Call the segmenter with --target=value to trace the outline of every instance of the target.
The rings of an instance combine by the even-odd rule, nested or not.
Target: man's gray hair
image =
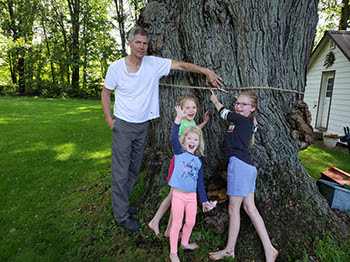
[[[132,29],[130,33],[129,34],[128,40],[133,41],[135,37],[135,35],[139,35],[146,36],[149,38],[149,33],[147,31],[140,27],[135,27],[137,28]]]

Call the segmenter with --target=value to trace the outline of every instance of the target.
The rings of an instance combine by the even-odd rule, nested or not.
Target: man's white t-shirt
[[[104,85],[107,89],[114,90],[115,95],[114,114],[117,118],[124,120],[131,123],[140,123],[159,117],[159,80],[161,77],[169,74],[171,66],[171,59],[162,58],[151,56],[143,57],[141,65],[137,73],[128,73],[124,58],[112,63],[109,68],[106,75]]]

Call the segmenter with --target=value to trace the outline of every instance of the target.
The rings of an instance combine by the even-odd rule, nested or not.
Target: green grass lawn
[[[4,97],[0,97],[0,188],[1,192],[0,205],[0,261],[143,261],[162,262],[168,260],[169,248],[168,238],[158,239],[146,224],[156,212],[155,208],[141,210],[137,217],[143,225],[137,233],[130,234],[116,224],[112,214],[110,190],[110,152],[112,133],[105,121],[100,101]],[[225,239],[203,229],[204,233],[198,232],[192,234],[195,239],[211,239],[205,243],[191,256],[207,258],[194,258],[198,261],[209,261],[207,252],[212,242],[223,244]],[[133,191],[131,198],[135,205],[140,206],[139,200],[142,190],[143,173]],[[206,228],[202,223],[197,223],[196,228]],[[159,192],[165,196],[168,192]],[[184,253],[180,250],[180,255],[184,257]]]
[[[99,101],[71,100],[56,100],[32,98],[13,98],[0,97],[0,189],[1,193],[0,206],[0,260],[21,261],[34,261],[41,260],[45,261],[66,260],[69,256],[77,254],[80,247],[80,237],[89,237],[89,232],[84,232],[82,236],[76,235],[81,233],[77,228],[84,228],[81,218],[86,214],[82,211],[98,200],[93,198],[99,197],[96,192],[102,187],[109,188],[109,179],[106,175],[110,168],[110,151],[111,133],[105,122]]]
[[[315,181],[321,176],[321,172],[326,171],[332,166],[336,166],[338,168],[350,173],[350,156],[345,150],[341,151],[339,146],[334,149],[327,149],[323,146],[317,145],[310,145],[306,150],[300,151],[299,155],[301,160],[302,165],[306,168],[310,176],[312,176]]]
[[[144,208],[137,217],[142,223],[142,229],[132,234],[117,226],[112,215],[110,191],[110,150],[112,133],[106,123],[101,106],[99,101],[4,97],[0,97],[0,261],[143,261],[162,262],[168,260],[169,244],[167,238],[157,239],[146,224],[157,210]],[[316,147],[312,146],[300,154],[303,163],[311,174],[319,175],[320,171],[327,170],[329,166],[334,165],[349,172],[349,162],[346,154],[339,156],[333,151],[328,152]],[[206,252],[218,246],[224,246],[227,236],[215,235],[207,230],[203,217],[199,217],[191,238],[201,242],[200,249],[185,255],[180,249],[180,256],[183,261],[211,261]],[[131,198],[137,202],[142,191],[143,172]],[[168,192],[159,192],[165,196]]]

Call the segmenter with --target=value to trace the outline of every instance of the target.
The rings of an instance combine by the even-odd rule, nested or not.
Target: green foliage
[[[316,236],[313,243],[313,250],[314,254],[308,254],[304,251],[304,257],[300,259],[295,260],[289,259],[289,261],[300,262],[316,261],[325,262],[343,262],[350,261],[350,253],[348,249],[350,242],[350,240],[348,239],[342,242],[337,241],[327,234],[322,236]]]
[[[317,45],[323,36],[326,30],[338,30],[342,14],[342,10],[343,2],[342,0],[320,0],[319,3],[318,8],[319,18],[319,22],[317,26],[317,31],[315,39],[315,46]],[[348,19],[348,25],[350,21],[350,16]]]
[[[0,95],[3,96],[9,96],[18,95],[18,88],[17,86],[13,84],[8,84],[10,85],[6,85],[0,86]]]
[[[350,261],[350,253],[348,249],[349,249],[350,241],[349,239],[344,242],[340,243],[337,243],[337,242],[333,240],[331,236],[325,236],[321,240],[317,235],[314,242],[314,248],[316,256],[321,262],[326,261],[324,262],[335,261],[339,262],[344,261]]]
[[[99,97],[104,77],[108,67],[111,62],[121,58],[122,52],[118,44],[119,40],[117,36],[113,19],[112,2],[91,0],[87,1],[78,0],[73,2],[67,1],[32,0],[28,1],[20,0],[12,1],[6,0],[0,8],[0,48],[0,66],[2,94],[11,95],[18,93],[22,95],[58,98],[62,97],[93,98]],[[123,21],[129,27],[133,26],[133,15],[129,15],[129,12],[137,14],[145,1],[140,0],[131,2],[134,8],[126,9],[128,19]],[[20,59],[24,66],[19,66]],[[15,92],[11,91],[14,86]]]

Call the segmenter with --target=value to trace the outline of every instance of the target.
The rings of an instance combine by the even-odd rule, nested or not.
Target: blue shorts
[[[257,170],[255,166],[250,165],[239,159],[235,157],[230,157],[227,172],[227,195],[232,196],[243,196],[245,197],[249,195],[249,193],[254,193],[255,189],[255,184],[257,176]]]

